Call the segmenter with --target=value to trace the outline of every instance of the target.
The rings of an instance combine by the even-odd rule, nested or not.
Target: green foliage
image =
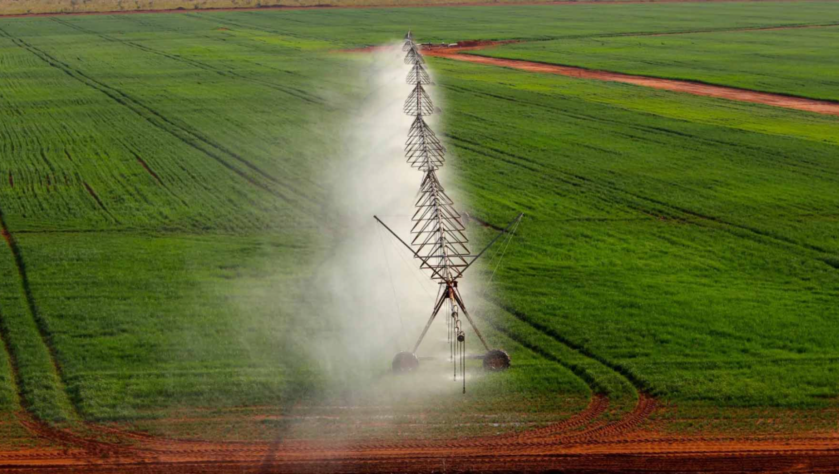
[[[824,404],[827,393],[837,396],[828,374],[836,373],[836,268],[829,262],[836,250],[836,119],[792,112],[780,113],[814,122],[812,139],[756,130],[775,120],[779,111],[769,108],[650,91],[625,85],[594,85],[588,82],[437,60],[434,64],[447,99],[447,129],[461,185],[486,220],[499,224],[517,208],[527,212],[518,240],[498,278],[501,302],[530,324],[612,364],[613,368],[658,395],[683,400],[708,399],[722,404],[807,406]],[[628,111],[619,96],[637,96],[633,111]],[[735,108],[746,123],[726,120]],[[708,112],[702,122],[690,118]],[[493,132],[505,129],[503,140]]]
[[[762,30],[712,33],[653,35],[627,35],[555,40],[507,45],[497,48],[472,52],[480,55],[527,60],[658,77],[698,81],[747,89],[838,101],[838,67],[834,53],[837,49],[837,23],[827,27],[780,30]],[[833,7],[836,15],[836,5],[822,4],[828,9]],[[714,23],[709,29],[719,28]]]
[[[11,364],[8,351],[4,347],[4,351],[0,352],[0,413],[9,413],[19,408],[19,402],[17,397],[15,383]],[[4,341],[7,337],[4,334]]]
[[[455,3],[450,0],[133,0],[129,2],[121,0],[0,0],[0,14],[53,13],[116,12],[159,10],[207,10],[231,8],[302,7],[362,7],[376,6],[381,7],[394,6],[449,5]],[[507,4],[550,2],[554,0],[505,0]],[[472,3],[485,4],[487,0],[460,0],[456,3],[460,5]],[[606,2],[616,0],[596,0]]]
[[[188,236],[139,236],[103,233],[93,237],[82,234],[24,234],[20,244],[29,261],[30,277],[41,311],[50,317],[52,337],[67,375],[68,391],[82,414],[95,420],[157,415],[167,407],[197,404],[214,407],[281,404],[318,385],[297,342],[301,334],[292,328],[294,283],[299,268],[311,251],[288,240],[257,239],[224,235]],[[269,296],[268,291],[279,288],[290,289],[287,294]],[[256,260],[268,258],[275,268]],[[63,245],[52,245],[58,237]]]
[[[4,250],[0,254],[0,296],[0,332],[5,347],[0,362],[0,410],[7,411],[19,410],[22,402],[24,407],[46,420],[55,421],[72,420],[75,415],[53,359],[39,329],[38,322],[27,301],[13,253],[9,249],[4,241]]]
[[[310,279],[344,230],[329,218],[327,200],[334,185],[322,173],[344,154],[341,131],[362,100],[361,56],[338,54],[335,49],[394,40],[410,28],[424,41],[506,38],[544,39],[690,30],[819,22],[831,4],[774,2],[654,5],[242,12],[0,19],[0,157],[0,208],[25,264],[35,314],[28,305],[12,252],[0,252],[0,316],[4,339],[20,373],[18,389],[6,354],[0,354],[0,408],[11,412],[20,403],[42,418],[130,419],[160,417],[182,408],[312,404],[369,398],[369,404],[392,404],[404,395],[384,374],[388,362],[371,361],[350,387],[326,380],[324,365],[306,347],[314,340],[330,341],[336,323],[306,310],[318,307]],[[452,188],[472,214],[499,226],[521,209],[527,216],[496,278],[497,292],[484,309],[489,340],[513,353],[514,370],[475,381],[467,401],[479,410],[556,411],[581,408],[592,391],[606,394],[624,408],[643,390],[684,405],[825,407],[837,398],[837,118],[646,89],[431,59],[444,109],[442,133],[451,148]],[[750,71],[759,77],[783,69],[783,55],[773,65]],[[467,405],[453,404],[440,418],[458,417]],[[736,47],[761,53],[765,42]],[[837,38],[813,37],[830,50]],[[470,278],[487,279],[493,262]],[[475,227],[476,240],[486,242],[490,233]]]
[[[233,30],[245,28],[272,35],[290,36],[308,41],[327,41],[339,45],[356,46],[379,44],[401,38],[410,28],[421,42],[454,42],[468,40],[495,40],[504,39],[547,40],[644,33],[668,33],[717,29],[729,29],[829,23],[837,16],[838,6],[830,2],[800,2],[795,5],[783,2],[770,2],[759,4],[751,2],[714,3],[710,2],[658,3],[653,2],[645,5],[631,4],[601,5],[594,4],[533,6],[498,6],[461,8],[341,9],[329,12],[317,11],[280,11],[186,14],[191,19],[204,19],[207,27],[222,25]],[[187,29],[198,28],[196,22],[186,20],[180,16],[154,20],[176,23]]]

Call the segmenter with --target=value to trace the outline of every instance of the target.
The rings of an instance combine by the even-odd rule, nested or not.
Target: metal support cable
[[[519,226],[522,221],[518,221],[514,226],[503,248],[502,253],[490,277],[485,285],[484,290],[481,295],[482,299],[486,295],[495,276],[497,272],[500,267],[509,246],[513,239],[515,232]]]
[[[407,334],[402,317],[398,298],[394,282],[387,257],[385,245],[381,235],[381,231],[376,227],[376,232],[381,244],[382,254],[386,265],[388,276],[390,281],[398,317],[402,331],[400,337],[401,343]]]

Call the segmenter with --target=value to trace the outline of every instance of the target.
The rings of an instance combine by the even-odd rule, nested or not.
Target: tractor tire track
[[[361,451],[427,450],[444,448],[448,450],[489,449],[500,447],[541,446],[553,445],[560,436],[574,437],[578,428],[585,426],[606,412],[609,405],[609,399],[599,395],[594,395],[584,410],[568,419],[545,427],[519,433],[512,433],[493,436],[443,441],[429,440],[409,440],[396,443],[385,441],[373,441],[352,443],[336,442],[291,441],[282,443],[283,450],[295,450],[309,453],[330,451],[335,449],[334,444],[354,450]],[[186,455],[195,454],[212,454],[219,455],[227,452],[246,453],[260,453],[278,446],[278,442],[254,442],[242,441],[210,442],[198,440],[171,439],[95,424],[87,424],[92,431],[112,435],[138,444],[138,449],[159,453]],[[589,434],[587,440],[597,439],[594,434]]]
[[[656,399],[643,393],[639,393],[639,402],[631,413],[622,418],[618,421],[609,423],[600,427],[596,427],[567,436],[556,437],[552,437],[551,441],[554,442],[564,443],[599,442],[618,438],[628,433],[644,422],[655,410],[657,406]]]
[[[824,254],[832,251],[807,243],[801,242],[747,225],[735,223],[726,219],[706,214],[640,194],[629,191],[612,183],[590,178],[557,168],[553,168],[546,170],[544,166],[531,165],[533,162],[526,158],[512,153],[475,143],[454,135],[445,135],[450,139],[456,142],[455,146],[481,154],[493,159],[500,159],[499,156],[507,157],[515,161],[505,160],[509,163],[542,173],[549,172],[555,174],[554,178],[576,186],[586,185],[591,186],[602,191],[617,192],[670,211],[679,214],[698,219],[693,224],[701,225],[705,222],[720,224],[717,228],[739,237],[751,236],[754,241],[763,242],[757,238],[764,238],[771,242],[793,246],[805,250],[818,252]],[[650,209],[635,208],[639,211],[649,214]],[[478,149],[482,149],[492,152],[495,156],[490,155]],[[624,202],[626,206],[633,208],[632,203]],[[746,235],[737,233],[736,230],[745,231]]]
[[[152,23],[145,21],[140,17],[132,15],[122,15],[117,18],[121,21],[134,25],[132,26],[140,25],[146,28],[150,28],[156,31],[166,31],[178,34],[182,33],[182,30],[164,26],[158,23]],[[256,61],[252,61],[246,58],[238,58],[247,63],[262,67],[288,76],[292,76],[298,79],[302,79],[305,77],[297,72],[268,65]],[[252,42],[249,46],[249,48],[272,54],[277,52],[270,48],[265,48],[260,42],[251,40]],[[194,37],[199,38],[203,38],[210,41],[217,42],[221,41],[227,43],[228,39],[217,37],[219,36],[205,35],[195,33]],[[323,100],[320,96],[312,96],[314,99]],[[291,89],[303,93],[308,93],[299,89]],[[277,83],[272,82],[272,84],[277,85]],[[329,105],[328,102],[323,105]],[[200,19],[206,20],[204,17]]]
[[[121,463],[109,465],[109,471],[136,471],[135,467],[160,471],[164,467],[187,468],[194,472],[196,467],[235,467],[242,471],[260,467],[264,473],[282,467],[308,467],[324,473],[324,467],[337,464],[335,471],[348,472],[392,472],[397,471],[420,472],[429,471],[435,462],[445,459],[448,468],[454,467],[454,461],[462,461],[470,472],[486,465],[487,469],[511,471],[513,466],[532,466],[540,461],[546,463],[544,470],[568,466],[565,462],[576,456],[603,471],[627,471],[627,461],[620,458],[626,456],[644,460],[646,471],[652,470],[649,460],[653,457],[660,459],[656,466],[679,467],[668,471],[687,471],[683,462],[688,457],[701,461],[725,457],[742,467],[749,457],[761,457],[776,462],[787,457],[797,457],[799,461],[818,456],[822,464],[830,467],[837,459],[836,437],[811,438],[766,438],[725,440],[716,438],[656,439],[617,443],[529,444],[503,444],[480,448],[454,449],[448,444],[431,444],[421,450],[409,445],[392,444],[386,450],[379,446],[345,445],[340,442],[289,445],[284,442],[253,444],[249,447],[220,444],[199,444],[174,442],[184,448],[167,452],[146,452],[142,449],[132,449],[132,455],[111,455]],[[3,469],[25,463],[28,457],[17,457]],[[40,465],[55,459],[47,453]],[[38,454],[33,454],[34,460],[41,460]],[[94,462],[98,465],[106,461],[100,459]],[[349,469],[357,464],[359,468]]]
[[[594,353],[582,345],[576,344],[549,328],[534,321],[515,309],[491,298],[491,302],[521,322],[543,335],[587,358],[594,360],[630,383],[637,393],[638,397],[635,407],[631,412],[623,415],[619,420],[592,427],[570,434],[566,434],[567,428],[560,423],[555,431],[548,428],[526,432],[525,440],[554,444],[559,443],[592,442],[619,437],[637,427],[653,413],[657,406],[656,399],[650,396],[653,389],[649,384],[624,367]],[[607,398],[598,394],[598,387],[594,385],[594,379],[585,369],[561,360],[546,350],[535,346],[495,325],[494,328],[520,344],[566,367],[585,382],[593,392],[593,399],[604,399],[598,403],[605,405],[600,412],[593,411],[593,415],[586,421],[587,425],[605,411],[608,404]]]
[[[0,343],[9,363],[11,375],[11,383],[13,387],[16,406],[24,407],[25,401],[21,392],[21,382],[16,353],[12,351],[10,344],[10,337],[8,324],[3,316],[3,308],[0,306]],[[10,249],[17,245],[13,243],[13,239],[8,229],[3,216],[2,209],[0,209],[0,234]]]
[[[516,438],[520,440],[539,440],[547,437],[552,439],[564,435],[577,428],[587,426],[606,412],[609,406],[609,398],[603,395],[597,394],[593,395],[589,406],[583,411],[568,419],[546,427],[525,432]]]
[[[554,340],[563,345],[576,351],[586,357],[596,361],[602,365],[618,374],[628,381],[639,393],[639,405],[643,402],[643,394],[651,394],[655,392],[648,382],[646,382],[626,368],[603,357],[594,353],[585,346],[577,344],[565,337],[559,334],[551,328],[534,321],[521,312],[504,303],[494,299],[488,299],[494,304],[520,321],[530,326],[544,335]]]
[[[94,200],[101,210],[106,214],[113,219],[115,223],[119,224],[119,220],[111,213],[101,200],[97,194],[91,186],[86,182],[82,180],[82,184],[88,193]]]
[[[232,70],[220,68],[201,61],[175,54],[164,52],[133,41],[116,38],[112,36],[87,29],[56,17],[52,17],[51,20],[55,22],[84,34],[98,37],[108,42],[124,45],[138,49],[143,52],[159,56],[228,78],[236,80],[243,80],[279,91],[302,100],[308,103],[322,106],[326,104],[321,98],[295,89],[284,87],[272,82],[240,74]],[[299,177],[289,182],[281,183],[269,177],[275,184],[282,185],[290,189],[299,196],[310,197],[312,193],[298,186],[303,180],[312,185],[317,183],[306,177]],[[143,161],[144,168],[149,169]]]
[[[262,180],[286,189],[285,184],[234,152],[184,125],[179,125],[159,112],[118,89],[94,79],[64,63],[22,39],[12,36],[0,27],[0,35],[9,39],[18,46],[28,51],[49,65],[54,67],[87,86],[104,94],[111,99],[130,110],[157,128],[169,134],[185,144],[214,160],[252,185],[289,203],[295,203],[288,194],[266,184]],[[259,178],[253,176],[234,164],[239,164],[256,174]],[[233,161],[226,160],[224,156],[230,157]]]
[[[589,423],[604,413],[610,401],[605,397],[597,395],[591,399],[586,409],[568,419],[542,428],[524,432],[446,441],[426,440],[410,440],[397,443],[391,442],[363,442],[339,445],[357,450],[401,450],[412,449],[416,450],[436,448],[459,449],[475,449],[505,446],[536,445],[547,445],[543,438],[567,435],[573,437],[574,430]],[[186,454],[195,453],[218,453],[226,451],[252,452],[265,450],[278,444],[273,442],[230,441],[217,443],[198,440],[178,439],[171,439],[89,423],[92,430],[113,435],[118,437],[137,442],[145,449],[157,452]],[[313,452],[333,450],[329,443],[303,441],[295,442],[283,442],[282,448]],[[549,443],[554,444],[553,438]]]
[[[20,414],[18,420],[32,434],[64,446],[77,448],[88,454],[100,456],[127,452],[130,448],[122,444],[105,442],[81,436],[70,430],[58,428],[32,418],[25,414]]]
[[[67,381],[59,361],[53,338],[46,321],[37,307],[31,287],[22,253],[14,237],[6,224],[2,209],[0,209],[0,233],[11,252],[20,282],[28,313],[34,322],[40,342],[45,348],[51,369],[57,378],[58,389],[67,401],[73,418],[79,419],[79,409],[67,392]],[[28,401],[22,392],[23,382],[19,369],[17,356],[11,350],[9,338],[10,336],[4,322],[0,321],[4,346],[9,356],[9,360],[12,367],[13,377],[16,390],[16,395],[24,408],[28,407]]]
[[[132,153],[137,161],[149,175],[151,175],[157,183],[161,186],[165,188],[165,186],[158,174],[152,170],[146,162],[136,153],[132,151]]]
[[[278,31],[252,25],[239,23],[222,17],[214,17],[211,19],[190,13],[185,13],[185,16],[204,21],[210,21],[211,23],[238,27],[241,28],[257,30],[276,35],[282,35],[282,33]],[[319,96],[315,96],[305,90],[289,87],[286,92],[291,93],[293,91],[303,97],[307,97],[319,104],[325,104],[324,100]]]
[[[767,149],[743,143],[738,143],[700,135],[683,133],[675,130],[624,122],[616,119],[609,119],[602,116],[578,113],[537,102],[527,101],[505,96],[476,91],[451,85],[445,85],[444,88],[463,93],[467,93],[481,97],[487,97],[521,105],[526,105],[530,108],[537,108],[566,117],[594,124],[606,124],[614,127],[610,132],[614,134],[635,140],[642,139],[652,141],[652,136],[657,134],[664,135],[672,135],[716,147],[721,145],[738,147],[741,149],[758,152],[753,158],[762,158],[762,153]],[[834,172],[815,162],[800,163],[795,167],[787,167],[792,171],[801,168],[814,174],[798,172],[807,176],[823,176]],[[770,158],[763,158],[774,167],[786,166],[785,160],[774,160]],[[607,154],[616,154],[610,150],[588,145],[594,150]],[[588,127],[595,133],[601,130],[596,126]],[[640,135],[633,135],[623,130],[638,131]],[[587,146],[587,144],[576,144],[580,146]],[[663,144],[663,142],[657,141],[654,143]]]
[[[659,460],[655,467],[673,467],[669,471],[686,471],[686,459],[706,462],[725,457],[742,467],[755,456],[777,463],[788,458],[799,460],[819,459],[819,467],[831,467],[838,457],[836,436],[815,436],[794,438],[774,436],[742,437],[659,437],[646,432],[633,436],[632,431],[655,409],[655,400],[643,395],[636,409],[621,420],[559,437],[541,438],[549,427],[524,433],[476,439],[439,441],[371,442],[328,441],[216,442],[162,438],[94,424],[87,425],[92,431],[119,437],[116,443],[94,441],[62,431],[34,427],[46,436],[63,444],[82,447],[81,453],[64,451],[60,456],[45,450],[11,457],[0,456],[2,470],[30,467],[32,463],[42,471],[45,466],[63,467],[63,471],[74,466],[89,472],[92,466],[109,472],[146,470],[159,471],[221,471],[251,471],[258,467],[262,472],[294,470],[298,471],[323,470],[335,463],[335,471],[350,472],[428,471],[437,462],[444,459],[448,470],[454,469],[456,460],[465,463],[465,470],[515,470],[511,467],[530,467],[530,471],[557,469],[576,457],[601,471],[628,471],[628,462],[621,457],[633,456],[636,461],[642,454],[647,472],[653,466],[646,462],[655,457]],[[587,420],[603,402],[594,398],[589,407],[574,418],[554,426],[575,425],[572,420]]]
[[[206,63],[179,55],[171,54],[128,40],[119,39],[102,33],[87,29],[56,17],[52,17],[51,20],[65,26],[85,34],[94,35],[110,42],[122,44],[139,49],[142,51],[167,58],[176,61],[207,71],[215,73],[225,77],[230,77],[244,80],[265,86],[298,98],[308,103],[313,104],[324,105],[325,103],[321,98],[298,90],[281,86],[274,83],[243,75],[231,70],[221,69]]]

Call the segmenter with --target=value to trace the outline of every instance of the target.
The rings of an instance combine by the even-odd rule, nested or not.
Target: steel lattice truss
[[[452,199],[447,195],[436,173],[444,165],[446,149],[423,118],[437,111],[424,87],[433,84],[418,46],[409,33],[406,37],[403,48],[406,53],[405,62],[412,65],[406,79],[413,87],[404,104],[405,113],[414,117],[405,145],[405,154],[408,164],[424,173],[415,205],[417,209],[413,216],[412,239],[411,243],[422,263],[420,268],[432,270],[432,278],[443,283],[455,282],[469,263],[467,259],[470,255],[467,238],[461,216],[454,208]]]
[[[507,368],[511,359],[501,350],[491,350],[468,313],[458,287],[458,280],[466,269],[521,218],[521,214],[478,255],[471,256],[461,214],[456,211],[453,201],[447,194],[436,173],[444,165],[446,149],[424,118],[438,111],[425,88],[433,84],[420,49],[409,32],[404,39],[403,50],[406,54],[403,61],[411,67],[405,79],[412,88],[403,106],[404,113],[414,118],[409,130],[404,149],[407,164],[423,173],[412,221],[410,244],[405,242],[380,220],[375,218],[409,249],[420,262],[420,268],[431,272],[431,278],[439,283],[440,289],[429,320],[411,352],[400,352],[392,363],[396,371],[411,371],[419,364],[415,354],[433,321],[443,307],[447,306],[450,349],[456,375],[460,356],[461,372],[465,377],[466,337],[461,324],[460,313],[465,316],[488,353],[483,361],[486,369],[497,370]]]

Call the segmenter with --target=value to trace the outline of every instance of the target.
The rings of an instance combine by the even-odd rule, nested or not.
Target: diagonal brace
[[[412,351],[413,355],[416,352],[430,327],[436,316],[439,312],[444,302],[449,298],[448,289],[440,293],[440,297],[435,305],[430,317],[428,321],[416,343]]]
[[[427,265],[433,273],[442,280],[448,280],[435,270],[432,265],[428,263],[428,258],[425,258],[420,255],[403,240],[381,220],[376,216],[374,216],[377,222],[378,222],[384,227],[397,239],[417,258],[421,260],[423,264]]]
[[[455,280],[462,276],[465,271],[477,260],[503,235],[509,231],[513,225],[520,221],[524,214],[525,213],[520,213],[514,220],[509,223],[507,227],[498,234],[484,249],[480,252],[462,269],[458,273],[452,280]]]

